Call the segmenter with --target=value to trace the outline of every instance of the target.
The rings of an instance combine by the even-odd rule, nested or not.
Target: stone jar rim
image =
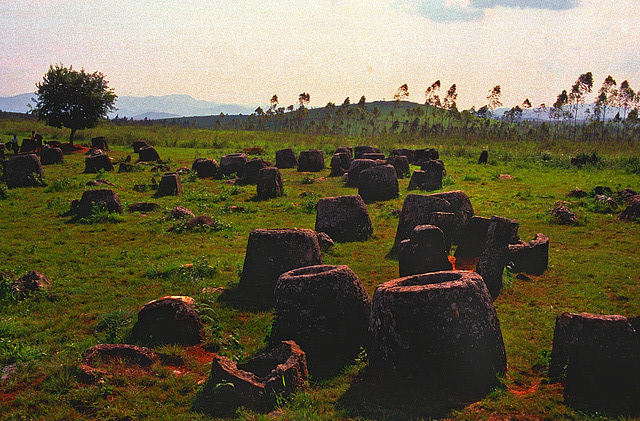
[[[385,292],[399,293],[402,292],[417,292],[443,288],[447,287],[450,288],[469,282],[484,282],[481,276],[475,272],[471,271],[462,271],[453,270],[449,271],[432,272],[412,275],[391,280],[379,285],[375,291],[380,293]]]

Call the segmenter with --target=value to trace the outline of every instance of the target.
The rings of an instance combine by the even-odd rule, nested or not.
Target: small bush
[[[9,277],[4,276],[0,274],[0,302],[4,301],[6,299],[13,298],[13,293],[12,295],[11,289],[13,282]],[[0,333],[1,335],[1,330]]]
[[[579,154],[575,157],[571,158],[571,164],[580,168],[586,165],[589,165],[597,167],[602,166],[603,162],[602,158],[598,155],[597,151],[593,151],[591,154],[584,152]]]
[[[123,222],[124,218],[121,214],[112,212],[109,211],[104,204],[93,204],[91,213],[88,216],[78,219],[78,222],[83,224],[106,223],[116,223]]]
[[[199,181],[198,175],[196,170],[191,170],[188,174],[186,178],[185,182],[189,183],[193,183]]]
[[[638,156],[631,156],[633,157],[623,158],[620,164],[623,169],[628,173],[635,174],[640,174],[640,157]]]
[[[28,363],[42,358],[45,354],[43,351],[36,347],[26,345],[12,338],[0,337],[0,366],[4,366],[19,363]]]
[[[301,181],[301,184],[311,184],[315,183],[316,180],[314,176],[310,175],[306,175]]]
[[[98,333],[104,336],[104,343],[118,343],[125,339],[127,335],[126,333],[127,329],[131,324],[134,316],[132,312],[120,309],[100,316],[98,321],[94,329],[96,333]]]
[[[33,172],[27,178],[33,182],[33,185],[40,186],[45,186],[47,185],[44,181],[41,175],[37,173]]]
[[[206,258],[200,258],[192,264],[186,264],[177,266],[173,266],[163,270],[153,269],[147,272],[146,277],[151,278],[158,278],[173,281],[198,281],[216,276],[220,272],[218,264],[211,265]]]
[[[307,213],[313,213],[316,211],[316,207],[319,200],[319,194],[312,192],[306,191],[301,194],[302,200],[303,198],[302,207],[303,211]]]
[[[82,188],[82,184],[74,181],[68,178],[64,177],[64,178],[57,179],[50,184],[45,191],[48,192],[60,192],[69,191],[77,189]]]
[[[172,227],[170,227],[168,231],[173,232],[180,234],[186,231],[197,233],[205,233],[223,231],[228,231],[232,230],[233,226],[218,219],[212,218],[212,223],[208,224],[202,224],[191,226],[188,219],[184,218],[179,220],[174,220]]]

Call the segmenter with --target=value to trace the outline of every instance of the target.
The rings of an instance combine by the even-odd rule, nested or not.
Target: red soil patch
[[[44,380],[44,376],[28,384],[18,385],[12,390],[4,392],[0,392],[0,408],[7,405],[11,402],[14,401],[17,396],[22,393],[26,390],[31,389],[37,389]]]
[[[197,361],[200,364],[207,364],[212,362],[213,358],[216,354],[212,352],[208,351],[204,349],[200,346],[194,346],[185,348],[185,353],[190,357]]]
[[[80,145],[75,145],[77,144],[72,145],[68,143],[64,143],[60,145],[60,149],[62,150],[64,154],[76,153],[80,153],[84,154],[90,150],[90,148]]]
[[[447,256],[452,265],[454,270],[475,270],[478,258],[474,258],[460,259],[453,256]]]
[[[154,367],[160,365],[171,369],[174,375],[179,376],[187,374],[192,374],[199,378],[201,383],[206,380],[206,375],[203,375],[201,371],[193,368],[203,366],[211,362],[216,354],[203,349],[200,345],[189,347],[185,347],[184,350],[185,355],[183,359],[188,361],[177,361],[173,360],[169,362],[158,362],[149,366],[142,366],[133,362],[126,361],[116,358],[103,359],[96,374],[110,376],[116,375],[130,378],[150,375]],[[195,359],[195,363],[188,364]]]
[[[527,386],[525,386],[509,388],[509,391],[513,394],[517,396],[523,396],[533,394],[539,389],[539,385],[538,383]]]

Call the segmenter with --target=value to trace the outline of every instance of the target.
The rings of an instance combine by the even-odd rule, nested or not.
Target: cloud
[[[418,13],[434,21],[442,22],[471,21],[482,19],[485,12],[481,9],[467,6],[468,1],[434,0],[394,0],[391,4],[395,7],[409,13]]]
[[[474,8],[484,9],[497,7],[501,7],[525,9],[537,9],[560,10],[568,10],[576,8],[579,6],[579,0],[470,0],[470,6]]]
[[[524,9],[567,10],[576,8],[580,5],[580,0],[394,0],[392,4],[397,8],[414,13],[416,12],[434,21],[441,22],[474,21],[483,19],[485,15],[485,10],[497,7]]]

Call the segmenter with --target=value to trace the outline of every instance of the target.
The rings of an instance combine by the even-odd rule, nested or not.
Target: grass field
[[[19,302],[10,298],[4,283],[0,288],[0,367],[14,365],[16,372],[0,383],[0,420],[136,420],[140,419],[203,420],[212,418],[192,408],[209,370],[205,352],[216,352],[241,362],[263,350],[271,324],[273,310],[252,308],[230,293],[239,280],[249,232],[257,228],[314,228],[317,198],[358,193],[337,178],[328,178],[329,168],[318,174],[284,170],[285,196],[258,202],[254,186],[235,186],[224,181],[182,176],[182,196],[153,198],[154,190],[137,191],[132,188],[162,177],[149,166],[138,172],[84,174],[84,154],[65,155],[65,163],[45,166],[45,187],[8,189],[0,204],[0,271],[19,275],[37,269],[54,283],[50,289]],[[104,133],[111,146],[110,156],[118,161],[133,153],[130,142],[144,138],[154,145],[172,170],[192,164],[199,156],[219,160],[222,155],[258,145],[267,151],[263,158],[275,162],[275,150],[291,147],[298,151],[314,147],[324,150],[326,165],[335,146],[373,144],[388,152],[394,147],[436,147],[448,170],[444,190],[463,190],[470,198],[477,216],[497,215],[520,221],[520,237],[528,242],[538,232],[550,237],[549,269],[541,276],[524,277],[504,272],[505,286],[496,302],[506,348],[509,369],[502,385],[478,402],[435,401],[427,396],[394,396],[384,384],[374,388],[362,381],[368,364],[365,355],[333,379],[312,379],[309,389],[298,392],[269,416],[241,409],[233,417],[245,420],[281,419],[285,420],[374,419],[528,419],[597,420],[616,419],[616,415],[580,411],[563,404],[561,385],[549,383],[546,373],[556,315],[563,311],[640,316],[639,266],[640,224],[616,220],[617,212],[607,213],[590,198],[570,199],[565,195],[577,187],[591,192],[595,186],[640,189],[640,145],[633,143],[612,144],[500,142],[486,144],[446,141],[425,145],[404,137],[369,139],[247,132],[220,132],[170,127],[104,127],[82,132],[79,142]],[[78,381],[77,366],[82,352],[97,343],[126,343],[138,311],[146,302],[167,295],[194,296],[207,328],[207,341],[200,349],[163,346],[158,351],[183,363],[173,366],[159,365],[144,373],[123,372],[89,386]],[[325,264],[346,264],[359,276],[371,296],[377,285],[398,276],[398,261],[389,256],[399,219],[391,212],[402,207],[409,179],[400,180],[400,198],[368,205],[375,236],[366,242],[339,244],[322,258]],[[88,181],[99,178],[111,181],[124,206],[141,201],[157,202],[161,209],[143,214],[99,215],[83,222],[62,216],[69,209],[71,200],[80,198]],[[178,204],[219,220],[217,229],[197,232],[167,231],[176,224],[167,220],[168,211]],[[577,226],[555,225],[548,214],[556,201],[567,201],[580,220]],[[29,133],[34,123],[0,122],[0,136],[10,138],[10,132]],[[596,151],[599,163],[578,169],[570,164],[571,156]],[[64,139],[66,133],[42,127],[45,139]],[[489,150],[489,164],[476,164],[482,148]]]

